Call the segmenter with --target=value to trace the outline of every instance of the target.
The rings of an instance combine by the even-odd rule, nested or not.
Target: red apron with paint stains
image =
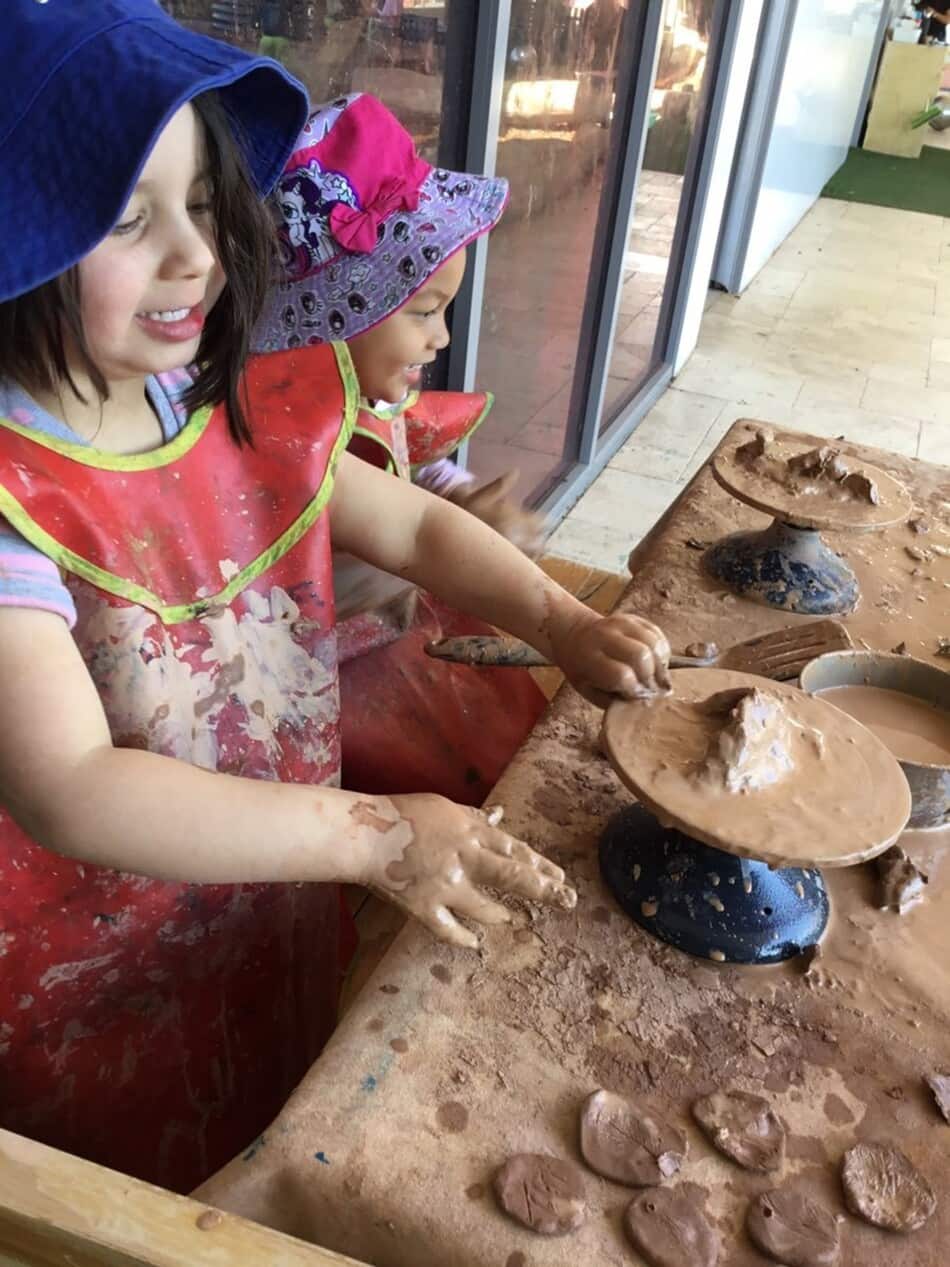
[[[334,555],[335,587],[343,605],[359,606],[367,593],[375,592],[374,609],[340,620],[339,633],[344,787],[375,794],[433,791],[465,804],[481,805],[543,712],[546,700],[527,670],[471,668],[426,657],[425,643],[443,637],[496,632],[489,626],[421,593],[408,602],[404,584],[352,559]],[[494,400],[489,393],[424,392],[411,394],[402,405],[379,410],[361,408],[350,450],[359,457],[407,479],[413,469],[449,456],[483,422]]]
[[[338,782],[340,751],[337,659],[326,504],[336,461],[356,418],[357,395],[347,353],[328,346],[266,356],[251,363],[246,376],[255,447],[238,448],[229,437],[223,408],[196,413],[175,440],[150,454],[118,457],[59,443],[5,422],[0,428],[0,513],[64,569],[78,609],[75,638],[101,697],[116,745],[149,749],[208,769],[256,778],[315,784]],[[247,1145],[276,1114],[333,1028],[348,929],[342,921],[339,889],[329,885],[187,885],[158,882],[70,861],[37,846],[4,813],[0,817],[0,1122],[5,1127],[174,1189],[188,1190]],[[200,815],[191,829],[201,839]]]

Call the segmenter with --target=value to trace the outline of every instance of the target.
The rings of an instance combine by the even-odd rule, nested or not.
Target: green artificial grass
[[[860,149],[851,149],[845,162],[824,188],[823,196],[840,200],[884,206],[942,216],[950,216],[950,150],[924,146],[919,159],[894,157]]]

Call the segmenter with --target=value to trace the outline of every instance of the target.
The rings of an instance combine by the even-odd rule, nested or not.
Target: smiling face
[[[438,352],[449,344],[450,339],[445,319],[447,310],[459,290],[465,272],[466,254],[464,248],[451,257],[400,309],[371,329],[349,341],[348,345],[358,377],[362,394],[371,401],[400,402],[407,392],[420,386],[424,366],[433,362]]]
[[[79,265],[82,327],[90,355],[108,383],[117,383],[184,366],[195,360],[205,317],[224,282],[215,250],[211,183],[208,175],[203,130],[194,108],[187,104],[169,121],[150,154],[135,189],[115,228]]]

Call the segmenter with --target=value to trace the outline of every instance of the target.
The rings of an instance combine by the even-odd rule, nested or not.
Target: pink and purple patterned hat
[[[454,253],[495,226],[508,200],[508,181],[435,169],[417,155],[412,137],[380,101],[369,94],[354,94],[317,109],[309,119],[274,193],[284,274],[275,286],[254,334],[254,351],[264,352],[352,338],[375,326],[405,304]]]

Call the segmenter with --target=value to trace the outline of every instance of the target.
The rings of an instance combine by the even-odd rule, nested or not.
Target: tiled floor
[[[677,379],[553,535],[550,553],[609,570],[622,569],[629,553],[737,418],[749,416],[830,437],[837,436],[950,465],[950,219],[824,199],[818,202],[741,297],[711,293],[697,349]]]

